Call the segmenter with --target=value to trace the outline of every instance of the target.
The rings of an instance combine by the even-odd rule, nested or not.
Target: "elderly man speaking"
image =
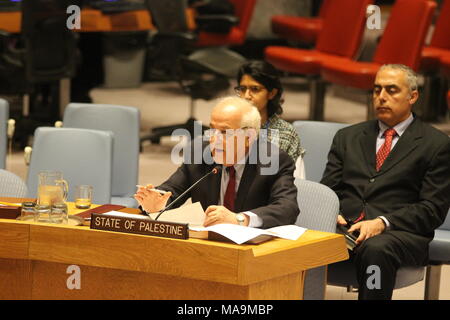
[[[206,132],[207,141],[202,142],[202,148],[195,148],[193,143],[190,152],[202,152],[201,161],[194,163],[186,160],[167,181],[156,188],[168,192],[163,194],[155,190],[152,184],[139,188],[135,196],[142,209],[148,213],[159,212],[185,192],[191,186],[210,172],[217,173],[209,175],[179,200],[175,206],[180,205],[190,198],[195,202],[199,201],[205,211],[205,226],[223,223],[237,224],[254,227],[269,228],[275,226],[295,223],[299,211],[297,203],[297,190],[294,184],[293,172],[295,168],[293,161],[286,153],[267,142],[259,140],[260,116],[258,110],[243,98],[229,97],[221,100],[212,110],[210,125],[211,129]],[[189,159],[199,158],[197,154]]]

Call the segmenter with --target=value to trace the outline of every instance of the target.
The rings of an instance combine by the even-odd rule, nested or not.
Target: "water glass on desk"
[[[37,222],[38,217],[36,212],[35,209],[36,203],[34,202],[23,202],[22,204],[20,220],[25,220]]]
[[[56,203],[52,205],[50,216],[50,221],[51,223],[62,224],[67,224],[68,222],[68,209],[67,205],[63,202],[59,203]]]
[[[75,204],[76,208],[81,209],[86,209],[90,207],[92,202],[93,187],[89,185],[78,185],[80,186],[76,186],[75,195]]]
[[[38,203],[35,208],[35,210],[37,222],[50,223],[51,221],[50,214],[51,216],[51,207],[47,204],[40,204]]]

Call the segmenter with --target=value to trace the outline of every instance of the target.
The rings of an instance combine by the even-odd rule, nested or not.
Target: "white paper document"
[[[288,225],[275,227],[268,229],[261,229],[231,224],[219,224],[207,227],[203,227],[205,216],[201,203],[197,202],[195,203],[186,205],[182,207],[164,212],[158,220],[161,221],[179,223],[188,223],[190,230],[199,232],[206,231],[214,232],[223,236],[229,239],[237,244],[241,244],[251,240],[253,240],[261,236],[270,236],[293,240],[297,240],[307,229],[294,225]],[[108,215],[131,218],[144,219],[150,220],[155,218],[159,213],[150,214],[150,217],[142,215],[131,214],[115,211],[111,211],[103,214]]]
[[[170,222],[179,223],[188,223],[192,226],[203,226],[205,215],[202,207],[199,201],[192,204],[186,205],[182,207],[166,211],[159,217],[158,221]],[[125,213],[116,211],[111,211],[103,214],[130,218],[147,219],[155,219],[159,213],[150,214],[150,217],[144,215],[132,214]]]
[[[258,237],[264,235],[272,236],[292,240],[297,240],[307,229],[294,225],[288,225],[276,227],[268,229],[261,229],[231,224],[218,224],[213,226],[205,227],[190,227],[190,230],[197,231],[210,231],[215,232],[229,239],[237,244],[241,244]]]

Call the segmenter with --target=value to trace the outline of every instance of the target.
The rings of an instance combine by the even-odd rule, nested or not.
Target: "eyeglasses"
[[[264,87],[260,86],[236,86],[234,89],[236,93],[240,96],[245,95],[245,94],[249,89],[251,95],[255,95],[259,93],[265,89]]]
[[[212,137],[216,137],[221,136],[227,139],[238,135],[243,133],[244,132],[249,128],[247,127],[243,127],[245,128],[233,129],[222,130],[216,129],[209,129],[204,131],[204,135],[207,139],[211,139]]]

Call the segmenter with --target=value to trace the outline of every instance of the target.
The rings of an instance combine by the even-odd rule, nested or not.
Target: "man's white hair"
[[[404,72],[405,73],[410,92],[417,90],[418,90],[418,78],[416,72],[409,67],[405,65],[401,64],[386,64],[381,66],[378,72],[385,69],[389,69],[400,70]]]
[[[229,96],[231,97],[226,97],[221,99],[216,105],[217,106],[229,105],[233,105],[239,108],[243,108],[245,110],[242,115],[241,119],[241,123],[240,128],[250,128],[255,129],[258,135],[260,130],[261,124],[261,118],[260,114],[258,110],[255,106],[245,99],[239,97],[233,96]]]

